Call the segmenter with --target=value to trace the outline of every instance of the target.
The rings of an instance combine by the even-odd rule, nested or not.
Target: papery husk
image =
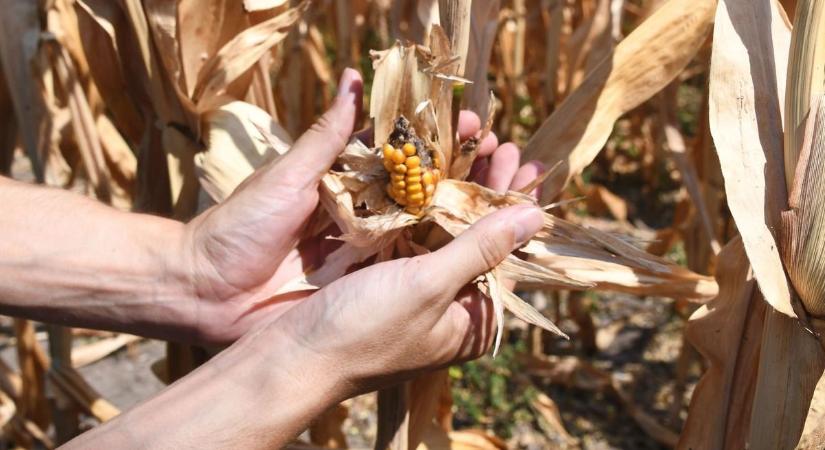
[[[699,275],[660,258],[655,257],[612,235],[592,229],[587,229],[545,213],[545,227],[520,250],[532,256],[529,261],[510,256],[497,267],[498,276],[522,283],[525,287],[579,289],[595,288],[704,301],[716,295],[718,288],[712,278]],[[454,237],[483,217],[499,209],[518,204],[534,202],[528,195],[512,192],[500,194],[474,183],[445,179],[439,185],[425,221],[433,221]],[[388,242],[380,238],[386,233],[395,232],[418,223],[419,219],[395,207],[393,212],[366,218],[357,217],[352,205],[352,196],[338,174],[331,174],[325,178],[321,204],[345,232],[341,238],[355,248],[372,248],[375,254]],[[537,319],[534,314],[516,310],[523,301],[504,294],[502,300],[504,306],[519,317],[555,333],[559,333],[558,329],[548,321]],[[325,263],[319,270],[327,271],[336,266],[335,272],[343,275],[347,269],[341,259],[335,259]],[[307,282],[312,272],[301,282],[296,281],[294,286],[302,289],[324,287]],[[330,283],[333,277],[324,276]]]
[[[524,287],[536,288],[597,289],[614,290],[645,295],[657,295],[703,301],[716,295],[718,287],[711,277],[702,276],[660,258],[655,257],[612,235],[593,229],[588,229],[545,213],[545,224],[542,230],[520,250],[530,256],[529,262],[510,256],[499,266],[502,276],[523,283]],[[432,216],[440,226],[455,236],[481,218],[501,208],[521,203],[529,203],[534,200],[526,195],[512,192],[500,194],[474,183],[446,180],[439,185],[434,198]]]
[[[805,135],[805,124],[813,101],[825,88],[825,2],[818,0],[802,0],[797,4],[787,70],[788,81],[785,101],[784,136],[785,158],[784,156],[786,185],[789,192],[793,187],[797,162],[803,149],[803,142]]]
[[[454,77],[458,62],[450,50],[449,39],[439,25],[432,28],[431,39],[432,48],[397,43],[387,50],[372,53],[375,72],[370,103],[370,115],[373,120],[375,145],[385,144],[397,118],[403,116],[409,120],[416,133],[435,154],[445,172],[450,166],[453,149],[452,104],[452,85],[461,79]]]
[[[788,274],[801,300],[806,312],[815,318],[825,318],[825,222],[825,212],[820,204],[821,199],[825,196],[825,185],[822,181],[825,174],[825,106],[823,102],[824,96],[819,96],[813,101],[805,129],[805,135],[794,178],[794,185],[789,200],[790,210],[782,213],[782,254]]]
[[[206,142],[206,150],[195,156],[195,165],[200,184],[215,202],[220,202],[227,198],[239,184],[261,166],[288,151],[292,144],[292,140],[284,130],[263,110],[245,102],[232,102],[204,115]]]

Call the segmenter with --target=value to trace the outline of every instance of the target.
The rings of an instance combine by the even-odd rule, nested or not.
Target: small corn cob
[[[390,179],[387,188],[388,195],[411,214],[419,215],[422,211],[431,201],[441,175],[437,159],[432,156],[421,140],[416,137],[406,118],[400,117],[396,122],[394,131],[390,136],[389,142],[384,144],[382,151],[384,166],[389,174]]]

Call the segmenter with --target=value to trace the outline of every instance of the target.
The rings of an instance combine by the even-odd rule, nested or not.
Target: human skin
[[[541,213],[534,207],[511,208],[479,222],[455,241],[432,254],[374,265],[345,277],[317,292],[272,298],[280,285],[307,269],[306,264],[323,256],[323,241],[298,243],[300,233],[318,202],[318,183],[351,136],[361,101],[361,80],[356,71],[346,70],[333,106],[294,146],[286,156],[256,172],[225,201],[186,224],[151,216],[120,212],[64,191],[27,185],[0,178],[0,203],[5,207],[0,219],[0,313],[60,324],[123,331],[151,337],[202,343],[235,343],[204,366],[123,416],[72,441],[68,446],[109,448],[206,446],[255,448],[282,445],[303,429],[311,418],[344,398],[407,378],[420,371],[479,356],[489,345],[491,323],[486,300],[462,287],[495,265],[541,226]],[[518,149],[508,144],[499,147],[493,136],[481,144],[482,159],[489,159],[483,177],[493,189],[520,188],[534,178],[540,169],[536,164],[518,165]],[[478,117],[464,114],[459,123],[459,137],[466,139],[479,131]]]

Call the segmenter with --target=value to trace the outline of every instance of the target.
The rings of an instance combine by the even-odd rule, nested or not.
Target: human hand
[[[497,266],[505,257],[533,236],[543,226],[543,215],[537,207],[520,205],[496,212],[482,219],[441,249],[427,254],[381,263],[365,268],[339,279],[292,308],[266,328],[278,335],[285,335],[306,353],[319,356],[329,368],[334,367],[351,386],[350,395],[378,388],[414,375],[417,371],[446,366],[455,362],[477,358],[486,352],[491,342],[494,320],[487,299],[469,284],[478,276]]]
[[[225,202],[210,209],[187,225],[184,251],[189,257],[196,298],[194,309],[196,340],[210,342],[232,342],[264,317],[276,316],[302,296],[295,295],[277,303],[267,301],[292,274],[279,268],[289,259],[287,266],[297,274],[310,263],[301,259],[307,255],[294,251],[307,221],[317,206],[319,183],[349,140],[361,107],[363,85],[359,72],[348,68],[342,75],[337,96],[331,108],[305,133],[298,139],[287,154],[258,170],[240,185]]]
[[[324,256],[338,244],[326,238],[327,233],[299,242],[301,234],[318,203],[318,186],[321,178],[328,170],[347,143],[360,112],[363,83],[357,71],[346,69],[341,78],[338,95],[332,107],[309,131],[299,138],[289,153],[259,170],[242,184],[225,202],[209,210],[186,226],[184,251],[189,257],[196,299],[193,309],[197,341],[227,343],[235,340],[256,324],[273,320],[310,294],[305,291],[272,297],[282,285],[321,264]],[[540,171],[540,164],[533,162],[519,168],[519,150],[511,143],[499,146],[495,134],[491,133],[480,144],[476,181],[498,190],[517,189],[529,183]],[[474,113],[461,111],[456,134],[461,142],[480,134],[481,123]],[[373,138],[368,130],[357,135],[369,141]]]

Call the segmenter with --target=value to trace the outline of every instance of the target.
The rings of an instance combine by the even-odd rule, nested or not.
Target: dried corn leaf
[[[104,152],[104,157],[111,177],[112,201],[113,206],[126,210],[131,208],[137,169],[137,159],[129,146],[110,119],[105,115],[100,114],[96,119],[96,127]]]
[[[621,115],[645,101],[663,88],[677,76],[693,57],[704,41],[710,27],[716,2],[712,0],[669,0],[629,35],[597,66],[589,73],[578,88],[568,96],[542,125],[527,145],[524,152],[527,159],[538,159],[551,164],[562,161],[561,170],[551,175],[545,185],[545,190],[552,198],[559,193],[572,176],[577,174],[594,159],[605,143],[613,128],[613,124]]]
[[[206,112],[218,106],[219,97],[225,93],[228,86],[243,75],[275,45],[282,41],[286,37],[289,30],[300,18],[309,6],[309,2],[305,1],[296,7],[292,8],[277,16],[243,31],[235,36],[204,64],[198,76],[192,97],[201,112]]]
[[[477,113],[483,124],[487,119],[491,112],[489,108],[490,90],[488,80],[488,75],[490,60],[498,26],[498,15],[500,8],[500,0],[474,0],[472,4],[470,34],[465,76],[473,83],[465,86],[462,100],[464,107]]]
[[[186,98],[179,96],[175,87],[167,83],[171,80],[162,75],[163,69],[155,49],[147,17],[140,0],[119,0],[127,21],[131,28],[131,34],[125,33],[124,39],[117,39],[118,44],[125,44],[129,47],[120,47],[119,52],[122,62],[126,65],[125,72],[139,79],[144,94],[148,96],[152,108],[152,112],[165,123],[187,123],[194,129],[198,129],[196,120],[192,114],[192,107],[188,103]]]
[[[788,47],[782,48],[782,42],[788,42],[789,31],[780,16],[775,3],[765,0],[754,2],[742,0],[721,1],[716,16],[710,78],[710,125],[725,181],[725,187],[731,212],[739,229],[757,281],[766,301],[779,311],[792,317],[796,317],[791,304],[790,292],[772,230],[778,229],[780,212],[786,208],[787,198],[783,175],[782,137],[779,92],[777,82],[774,52],[787,55]]]
[[[496,322],[496,335],[494,340],[492,356],[496,356],[500,347],[504,324],[503,309],[504,311],[504,302],[502,298],[504,290],[500,283],[498,270],[495,269],[483,275],[483,281],[487,283],[487,293],[493,305],[494,314]]]
[[[192,98],[198,83],[202,78],[203,69],[219,50],[249,26],[249,20],[241,2],[230,0],[178,0],[177,5],[178,15],[177,42],[179,46],[181,66],[184,78],[185,92],[189,98]]]
[[[593,229],[587,229],[545,213],[545,227],[521,250],[530,255],[535,265],[524,262],[514,263],[515,258],[508,258],[502,265],[503,275],[514,280],[526,282],[534,287],[542,283],[547,287],[587,288],[608,289],[647,295],[658,295],[703,300],[711,299],[717,292],[717,287],[712,278],[699,275],[660,258],[655,257],[612,235]],[[446,180],[440,183],[433,201],[432,215],[438,224],[454,235],[489,213],[507,206],[535,201],[528,196],[512,192],[502,195],[474,183]]]
[[[143,131],[144,121],[132,99],[123,94],[128,88],[121,59],[121,52],[118,46],[116,30],[127,28],[126,18],[118,5],[110,0],[77,0],[74,4],[80,32],[80,40],[87,58],[92,58],[95,63],[89,66],[89,74],[118,127],[132,144],[139,143]]]
[[[243,0],[244,9],[248,12],[262,11],[277,8],[286,4],[287,4],[287,0]]]

